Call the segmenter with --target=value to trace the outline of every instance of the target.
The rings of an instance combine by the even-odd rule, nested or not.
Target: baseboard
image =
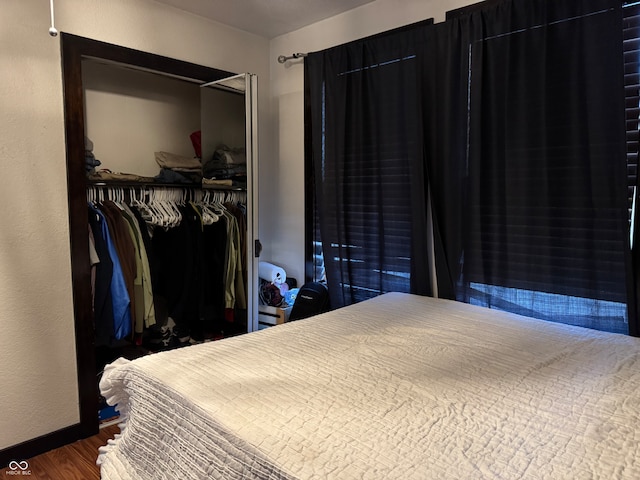
[[[12,461],[19,461],[26,460],[35,456],[76,441],[82,438],[82,431],[81,424],[77,424],[65,428],[7,448],[0,451],[0,468],[4,468]]]

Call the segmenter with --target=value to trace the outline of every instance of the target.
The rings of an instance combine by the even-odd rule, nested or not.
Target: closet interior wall
[[[81,437],[97,433],[99,396],[97,387],[96,342],[92,302],[87,200],[101,191],[104,198],[113,196],[124,201],[148,191],[167,189],[185,192],[185,201],[202,201],[204,197],[226,200],[244,200],[247,210],[247,272],[248,296],[253,295],[255,255],[254,250],[254,221],[257,228],[255,186],[257,182],[251,171],[256,162],[254,154],[255,120],[242,92],[229,93],[200,87],[204,84],[235,76],[232,73],[63,33],[61,41],[62,51],[70,233],[80,410]],[[196,131],[202,131],[202,156],[211,155],[215,146],[224,143],[231,147],[247,147],[247,186],[239,191],[235,185],[225,192],[215,193],[215,187],[192,184],[180,185],[152,182],[159,170],[153,152],[163,151],[193,158],[195,147],[189,136]],[[141,183],[112,185],[107,182],[88,180],[85,155],[88,148],[101,164],[95,168],[144,176]],[[253,331],[254,314],[249,307],[245,331]],[[248,85],[255,85],[255,78],[250,78]]]

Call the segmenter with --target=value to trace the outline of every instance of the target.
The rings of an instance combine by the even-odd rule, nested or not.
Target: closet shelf
[[[87,186],[96,187],[118,187],[141,188],[154,187],[175,188],[196,189],[246,192],[247,191],[246,187],[235,186],[215,185],[196,183],[174,183],[152,182],[119,181],[117,180],[87,180]]]

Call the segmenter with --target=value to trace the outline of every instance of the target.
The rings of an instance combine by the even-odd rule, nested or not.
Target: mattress
[[[117,403],[122,415],[121,433],[100,450],[98,461],[104,479],[247,478],[274,479],[404,479],[547,478],[551,479],[640,478],[640,339],[526,318],[457,302],[397,293],[391,293],[335,311],[241,336],[156,354],[131,361],[119,360],[107,367],[100,386],[109,403]]]

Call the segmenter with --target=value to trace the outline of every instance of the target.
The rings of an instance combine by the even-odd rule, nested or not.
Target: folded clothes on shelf
[[[202,166],[199,159],[194,157],[188,157],[161,151],[159,152],[155,152],[155,159],[157,163],[161,168],[175,170],[173,171],[192,172],[202,172]]]

